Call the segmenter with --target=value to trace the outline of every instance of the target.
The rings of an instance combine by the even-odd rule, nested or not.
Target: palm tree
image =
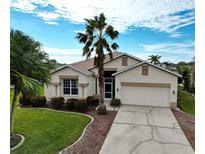
[[[150,55],[149,57],[151,58],[148,59],[151,63],[158,64],[160,63],[159,59],[162,57],[158,55]]]
[[[54,67],[53,63],[50,62],[47,54],[41,50],[42,45],[38,42],[34,40],[29,36],[20,31],[16,30],[11,30],[10,35],[10,74],[11,82],[14,86],[14,95],[12,101],[12,105],[10,119],[10,130],[11,136],[13,133],[13,120],[17,99],[19,93],[29,92],[36,93],[38,92],[40,83],[44,83],[42,82],[48,83],[50,78],[50,72]]]
[[[98,76],[100,93],[99,102],[98,113],[106,113],[106,108],[104,104],[104,64],[103,66],[105,54],[104,56],[105,49],[109,54],[111,60],[113,58],[112,54],[113,50],[116,51],[119,47],[117,43],[111,42],[112,41],[118,37],[119,33],[119,32],[115,30],[113,26],[107,24],[106,22],[106,18],[102,12],[99,16],[95,16],[94,19],[85,19],[86,23],[85,31],[84,33],[78,32],[76,38],[79,42],[84,44],[83,51],[83,56],[86,56],[86,59],[90,57],[92,52],[95,52],[94,63],[94,64],[98,69]]]

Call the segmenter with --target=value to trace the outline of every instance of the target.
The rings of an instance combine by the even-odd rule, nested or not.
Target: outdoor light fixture
[[[175,94],[175,91],[173,89],[173,94]]]

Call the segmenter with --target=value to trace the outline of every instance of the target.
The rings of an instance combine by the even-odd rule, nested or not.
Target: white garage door
[[[170,106],[169,101],[169,87],[152,87],[134,86],[121,86],[121,100],[122,104],[136,105],[151,106],[165,107],[169,107]]]

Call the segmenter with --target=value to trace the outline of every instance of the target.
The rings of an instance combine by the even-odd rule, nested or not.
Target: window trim
[[[63,85],[62,83],[63,87],[62,85],[63,95],[72,96],[79,96],[79,89],[78,82],[78,78],[64,78],[62,79]],[[69,84],[70,86],[69,87],[65,87],[68,88],[70,89],[70,94],[65,94],[64,91],[64,80],[69,80]],[[77,89],[77,94],[72,94],[72,90],[73,88]],[[74,85],[73,84],[72,85],[72,80],[76,80],[76,87],[71,86]]]

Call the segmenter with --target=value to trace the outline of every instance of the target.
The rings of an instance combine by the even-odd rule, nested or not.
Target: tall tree
[[[54,67],[54,63],[50,62],[47,54],[41,50],[42,45],[38,42],[33,39],[29,36],[18,30],[11,30],[10,35],[10,74],[11,82],[14,86],[14,95],[12,101],[12,105],[10,119],[10,133],[13,134],[13,123],[15,107],[16,107],[17,98],[20,92],[28,92],[36,93],[38,92],[40,83],[44,83],[42,82],[48,83],[50,78],[50,72]]]
[[[77,33],[76,39],[78,39],[79,43],[83,43],[84,44],[83,51],[83,56],[86,56],[86,59],[90,57],[92,52],[95,52],[94,63],[94,64],[98,69],[98,76],[100,93],[99,102],[98,113],[106,113],[106,107],[104,104],[104,63],[105,51],[107,51],[108,52],[111,59],[113,58],[112,52],[117,50],[119,47],[117,43],[111,42],[118,37],[119,33],[119,32],[115,30],[113,26],[107,24],[106,22],[106,18],[102,12],[99,16],[95,16],[94,19],[85,19],[86,23],[85,30],[83,33]]]
[[[149,57],[151,58],[148,59],[151,63],[158,64],[160,63],[160,60],[161,56],[157,55],[150,55]]]
[[[179,66],[178,70],[179,74],[183,75],[182,76],[182,79],[184,87],[184,90],[189,91],[191,82],[191,67],[188,65],[181,65],[183,66]]]

